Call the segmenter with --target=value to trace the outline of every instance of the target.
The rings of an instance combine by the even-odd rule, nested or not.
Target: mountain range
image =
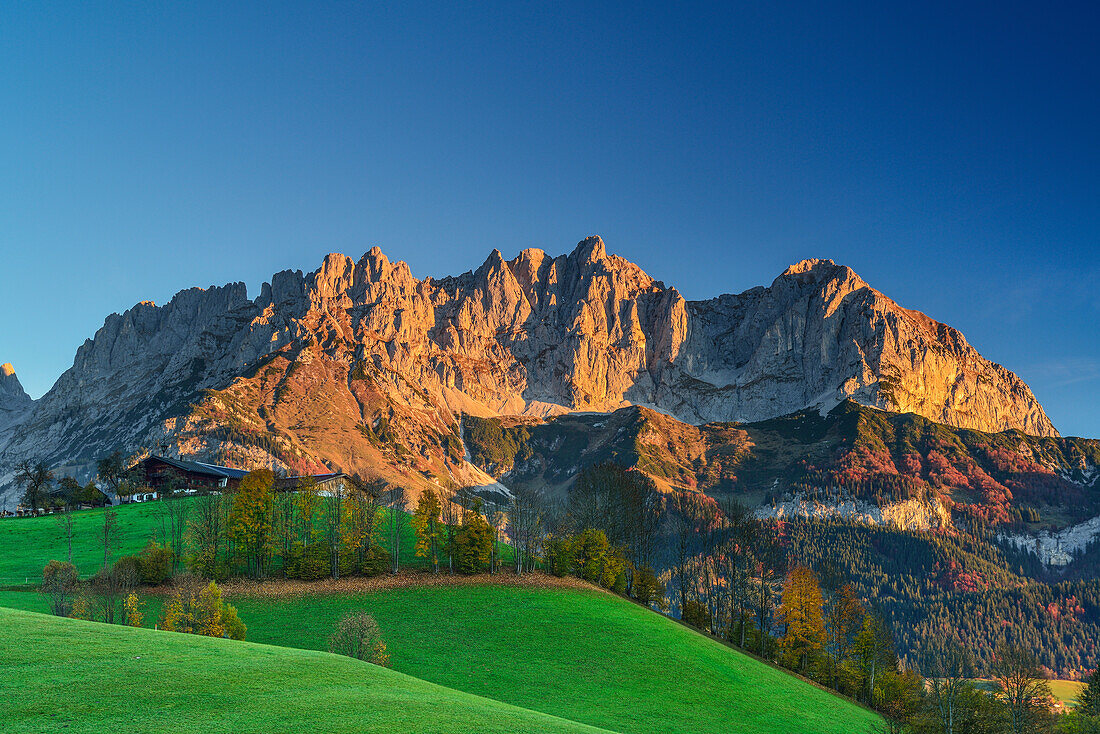
[[[376,246],[357,260],[330,253],[315,272],[280,271],[250,300],[243,283],[182,290],[161,307],[147,301],[110,317],[77,351],[72,365],[40,400],[30,401],[9,364],[0,369],[0,503],[15,504],[14,465],[21,460],[45,461],[62,474],[91,477],[96,459],[119,448],[132,456],[153,451],[246,467],[266,465],[294,473],[322,467],[379,476],[414,490],[450,479],[467,485],[492,483],[491,469],[467,460],[462,417],[522,416],[528,421],[639,406],[687,426],[759,422],[807,412],[821,416],[847,404],[896,413],[910,413],[946,426],[993,434],[1006,431],[1051,439],[1059,435],[1027,385],[1009,370],[982,357],[957,330],[891,301],[846,267],[827,260],[805,260],[786,269],[769,286],[693,302],[622,257],[608,254],[600,237],[589,237],[561,257],[530,248],[508,261],[495,249],[478,269],[453,277],[416,279],[405,262],[391,262]]]

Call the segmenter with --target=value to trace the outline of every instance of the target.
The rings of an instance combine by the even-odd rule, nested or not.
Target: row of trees
[[[208,578],[224,578],[239,571],[256,580],[276,575],[292,578],[312,579],[362,573],[372,575],[382,572],[388,560],[380,545],[382,528],[379,519],[381,488],[353,480],[320,490],[311,478],[302,478],[292,491],[276,491],[275,474],[266,468],[248,473],[235,489],[202,496],[184,502],[168,487],[161,504],[179,503],[178,513],[165,510],[178,547],[184,547],[183,559],[190,569]],[[397,554],[388,559],[396,567]]]
[[[500,538],[506,512],[498,505],[487,503],[467,489],[456,490],[450,500],[431,488],[421,492],[417,506],[410,520],[415,534],[415,556],[428,559],[434,573],[439,573],[444,559],[449,573],[475,574],[484,571],[495,572],[499,567]]]
[[[43,510],[54,511],[69,511],[82,505],[91,506],[104,504],[107,498],[98,488],[94,480],[82,485],[74,478],[69,476],[57,477],[54,471],[43,462],[33,462],[25,460],[16,464],[14,479],[17,484],[23,488],[21,504],[36,514]]]
[[[117,451],[97,461],[96,476],[83,485],[71,476],[58,476],[44,461],[22,460],[16,464],[14,478],[16,483],[23,488],[22,505],[36,514],[43,510],[67,512],[81,506],[99,506],[109,503],[107,492],[117,497],[131,493],[140,487],[143,478],[135,468],[129,468],[122,452]],[[107,493],[100,490],[97,480],[106,489]]]
[[[189,499],[170,484],[164,488],[156,510],[162,519],[162,531],[174,553],[176,570],[182,565],[207,578],[223,578],[239,572],[257,580],[274,576],[307,579],[399,572],[407,552],[427,560],[437,573],[445,562],[448,572],[469,574],[499,567],[499,540],[506,512],[498,506],[487,506],[470,491],[458,490],[451,500],[430,489],[423,491],[412,514],[403,488],[380,481],[368,482],[355,477],[320,489],[311,478],[302,478],[291,491],[277,490],[275,474],[266,469],[249,472],[235,489]],[[411,529],[413,537],[411,549],[407,537]]]
[[[100,569],[91,579],[82,582],[74,565],[70,562],[50,561],[44,569],[41,592],[48,598],[52,614],[94,621],[142,626],[144,619],[143,605],[136,592],[141,584],[155,584],[166,580],[170,573],[170,555],[165,547],[151,542],[141,554],[121,558],[108,568]],[[235,639],[244,639],[246,629],[233,606],[223,603],[217,584],[189,574],[184,574],[176,579],[173,593],[164,604],[158,627],[164,630]]]

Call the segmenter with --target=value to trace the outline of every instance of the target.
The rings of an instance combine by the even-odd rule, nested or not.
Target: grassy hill
[[[5,733],[82,732],[212,734],[223,732],[238,734],[301,731],[348,732],[543,732],[578,733],[600,730],[437,686],[394,671],[331,654],[77,621],[0,608],[0,655],[6,673],[0,679]]]
[[[231,598],[248,628],[249,641],[323,651],[336,620],[349,610],[365,610],[374,615],[383,631],[395,670],[436,684],[559,717],[617,731],[646,733],[721,732],[864,732],[879,718],[869,711],[614,595],[591,589],[518,587],[499,582],[280,597],[238,595]],[[44,611],[46,602],[34,592],[0,592],[0,604]],[[147,611],[150,624],[159,606],[159,599],[150,598]]]
[[[350,595],[320,595],[281,599],[234,598],[252,640],[282,645],[322,649],[335,621],[349,609],[366,609],[377,619],[385,635],[394,669],[449,687],[617,731],[661,733],[734,731],[836,734],[865,731],[878,717],[862,708],[623,599],[597,590],[517,588],[497,585],[409,588]]]
[[[348,610],[363,609],[374,615],[383,629],[395,670],[444,687],[606,729],[635,732],[726,732],[735,728],[748,732],[861,732],[878,719],[875,714],[614,595],[592,589],[515,586],[505,577],[492,583],[460,583],[364,591],[362,578],[349,580],[344,593],[317,593],[315,585],[296,595],[237,595],[232,598],[248,628],[249,641],[316,651],[324,649],[335,622]],[[53,517],[0,520],[0,585],[37,581],[47,560],[65,557],[65,540]],[[104,638],[101,650],[67,654],[65,659],[98,661],[110,679],[92,677],[108,696],[126,696],[135,681],[146,681],[129,655],[109,653],[116,638]],[[152,534],[163,533],[157,502],[119,507],[120,546],[116,555],[138,551]],[[73,557],[83,575],[91,574],[103,562],[98,537],[102,510],[77,512]],[[0,591],[0,605],[46,612],[46,600],[26,587]],[[19,647],[24,636],[22,622],[9,624],[5,645]],[[146,621],[153,624],[163,599],[153,595],[147,599]],[[73,712],[78,724],[99,711]]]
[[[41,582],[42,568],[52,559],[67,560],[67,547],[64,533],[52,515],[43,517],[9,518],[0,520],[0,548],[6,549],[0,556],[0,585],[12,585]],[[162,538],[168,535],[162,527],[159,503],[143,503],[118,507],[117,537],[118,545],[115,557],[140,551],[155,532]],[[73,562],[83,577],[91,575],[103,565],[103,551],[100,536],[103,520],[103,509],[92,509],[74,512]]]

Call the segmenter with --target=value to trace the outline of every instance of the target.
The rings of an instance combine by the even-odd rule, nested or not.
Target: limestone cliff
[[[689,420],[756,420],[818,406],[827,411],[847,398],[887,411],[915,413],[944,424],[989,432],[1016,429],[1035,435],[1058,435],[1027,385],[1011,371],[982,357],[957,330],[900,306],[865,283],[852,270],[828,260],[807,260],[790,267],[767,288],[758,287],[742,293],[688,304],[687,332],[674,363],[660,381],[654,404],[671,408],[674,413]]]
[[[28,412],[33,405],[33,401],[23,388],[11,363],[0,364],[0,449],[4,443],[2,435],[5,429],[9,428]]]
[[[589,237],[564,257],[528,249],[508,261],[497,250],[475,271],[439,280],[414,278],[405,262],[391,263],[377,247],[357,261],[332,253],[315,272],[283,271],[250,300],[242,283],[182,291],[162,307],[146,302],[108,318],[49,392],[30,407],[0,448],[0,488],[10,481],[10,469],[21,457],[47,461],[62,471],[86,476],[95,458],[117,448],[212,456],[243,464],[337,466],[345,470],[386,471],[399,482],[434,481],[462,466],[457,413],[548,415],[572,411],[605,411],[630,403],[650,405],[688,422],[762,420],[809,407],[827,410],[848,398],[890,411],[911,411],[947,424],[990,431],[1014,428],[1033,434],[1057,435],[1028,387],[1010,371],[981,357],[957,331],[895,304],[843,266],[813,259],[791,267],[768,287],[691,303],[620,256],[608,255],[600,237]]]

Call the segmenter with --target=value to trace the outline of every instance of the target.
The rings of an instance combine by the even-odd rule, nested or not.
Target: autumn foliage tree
[[[780,621],[785,625],[785,633],[779,642],[781,652],[790,668],[805,672],[821,651],[826,637],[822,611],[823,603],[822,593],[816,575],[806,566],[796,566],[789,573],[784,583],[779,612]]]
[[[476,500],[471,510],[465,514],[463,524],[455,535],[455,562],[459,572],[465,574],[475,574],[485,570],[491,559],[494,534],[493,530],[480,512],[481,507],[480,500]]]
[[[419,557],[430,558],[433,565],[433,573],[439,573],[439,553],[440,547],[445,538],[445,530],[441,521],[441,505],[439,497],[433,489],[428,489],[421,493],[418,504],[412,519],[412,524],[416,534],[415,555]]]
[[[124,621],[127,626],[136,627],[141,627],[144,619],[144,614],[142,610],[143,604],[135,593],[131,591],[123,601]]]
[[[246,561],[249,575],[256,579],[265,575],[267,561],[271,553],[273,543],[272,522],[274,474],[266,468],[250,472],[241,481],[234,495],[229,524],[229,535],[237,544],[238,549]]]
[[[247,630],[234,607],[223,602],[220,590],[213,580],[204,585],[201,579],[194,577],[185,577],[180,580],[175,593],[163,606],[159,627],[165,630],[207,636],[243,640]]]
[[[344,541],[350,553],[354,555],[357,572],[367,575],[376,575],[384,570],[387,554],[378,544],[378,536],[376,532],[378,520],[378,492],[380,488],[377,484],[365,482],[357,476],[353,481],[346,502],[346,514],[344,528]]]
[[[830,683],[839,690],[852,693],[851,687],[841,680],[845,663],[849,660],[856,637],[862,626],[865,614],[864,608],[851,584],[844,584],[835,594],[828,605],[826,613],[828,668]]]

